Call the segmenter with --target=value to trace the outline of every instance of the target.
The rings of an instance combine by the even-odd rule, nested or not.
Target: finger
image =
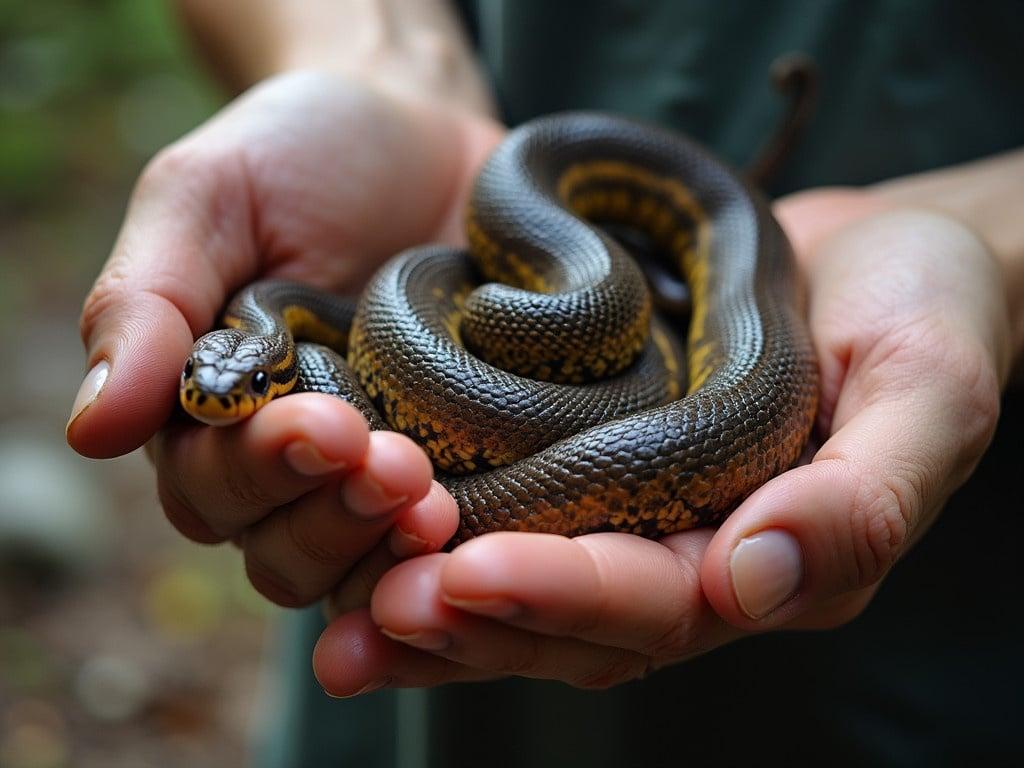
[[[371,616],[386,635],[410,646],[431,652],[467,667],[489,671],[497,675],[515,675],[534,678],[560,680],[579,687],[601,688],[641,677],[650,669],[650,657],[630,650],[590,643],[570,637],[555,637],[544,635],[464,612],[444,602],[440,585],[441,573],[450,554],[434,554],[405,561],[386,573],[375,590],[371,604]]]
[[[459,511],[456,501],[439,482],[434,481],[426,498],[399,513],[389,539],[389,549],[399,559],[437,551],[453,537],[459,525]]]
[[[368,606],[373,591],[382,575],[404,558],[438,551],[454,534],[458,526],[458,509],[455,501],[438,482],[434,481],[427,496],[418,502],[399,510],[389,536],[368,555],[360,560],[332,591],[324,606],[326,618],[332,619],[344,613]]]
[[[381,541],[352,568],[337,585],[333,587],[322,603],[322,611],[326,621],[332,621],[342,615],[369,607],[372,593],[381,577],[401,560],[390,551],[389,543],[386,539]]]
[[[692,531],[667,537],[658,542],[623,534],[594,534],[573,539],[539,534],[499,533],[472,540],[455,549],[446,563],[440,580],[444,602],[481,616],[490,616],[512,625],[548,635],[573,637],[593,643],[629,649],[654,657],[684,656],[696,649],[717,646],[728,640],[723,624],[709,607],[700,589],[699,566],[711,534],[705,531]]]
[[[80,331],[87,350],[87,375],[76,398],[67,428],[67,440],[78,453],[102,459],[131,451],[147,441],[172,413],[180,369],[196,335],[212,326],[217,310],[223,305],[227,291],[255,273],[257,257],[251,234],[250,206],[242,172],[232,158],[201,149],[201,142],[186,140],[157,156],[139,179],[114,250],[83,306]]]
[[[864,589],[846,593],[818,602],[806,612],[785,625],[785,630],[818,630],[831,629],[847,623],[858,617],[871,602],[881,585],[877,583]]]
[[[152,442],[151,455],[157,468],[160,497],[166,514],[181,532],[193,539],[198,531],[204,541],[230,538],[269,514],[275,508],[295,500],[323,484],[328,477],[363,465],[369,444],[369,428],[355,408],[334,397],[304,392],[273,400],[249,419],[229,427],[177,425],[163,432]]]
[[[424,453],[406,436],[390,432],[373,432],[361,466],[349,473],[280,508],[247,530],[243,539],[247,574],[257,590],[281,606],[296,607],[309,604],[322,597],[384,539],[399,511],[424,500],[431,486],[432,466]],[[383,562],[377,557],[375,566],[386,567]]]
[[[833,612],[837,620],[854,616],[862,594],[868,594],[933,519],[948,496],[970,473],[992,434],[998,412],[999,377],[985,329],[993,322],[985,295],[998,295],[998,278],[979,244],[961,227],[925,214],[884,218],[856,239],[838,241],[816,264],[812,324],[819,347],[826,399],[836,402],[830,425],[834,433],[809,465],[786,472],[752,495],[723,525],[709,547],[702,571],[703,588],[715,609],[735,626],[750,629],[780,626],[845,594],[851,597]],[[921,270],[918,258],[923,249],[929,253],[929,270]],[[862,309],[852,321],[848,312],[855,300]]]
[[[862,188],[836,187],[830,189],[818,188],[789,195],[776,201],[773,206],[773,213],[783,227],[798,257],[806,257],[813,253],[818,245],[831,234],[857,221],[882,212],[888,205]]]
[[[962,437],[954,434],[956,425],[937,415],[945,405],[916,393],[908,400],[870,406],[851,419],[821,448],[812,464],[789,471],[757,491],[724,524],[710,547],[703,571],[703,585],[709,600],[728,621],[745,628],[781,625],[821,602],[877,584],[912,543],[956,485],[950,481],[965,471],[949,447]]]
[[[399,688],[430,687],[450,682],[487,680],[495,678],[493,674],[482,670],[471,669],[438,656],[392,640],[382,634],[372,620],[367,609],[346,614],[333,621],[320,636],[313,653],[313,666],[315,675],[327,694],[336,697],[349,697],[386,687]]]

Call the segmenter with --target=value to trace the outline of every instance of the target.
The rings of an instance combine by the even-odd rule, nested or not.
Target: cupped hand
[[[282,605],[302,605],[316,600],[356,562],[364,561],[363,571],[381,571],[401,556],[437,548],[447,537],[456,513],[449,497],[431,489],[431,464],[408,439],[391,433],[370,433],[362,417],[348,405],[324,395],[296,395],[271,404],[243,424],[224,429],[177,422],[161,430],[173,412],[181,367],[196,337],[215,325],[217,314],[235,289],[263,276],[296,279],[339,292],[355,293],[380,263],[406,247],[430,241],[458,241],[464,199],[477,167],[502,132],[491,120],[421,101],[387,96],[334,75],[298,72],[265,81],[188,136],[157,155],[140,177],[112,254],[84,305],[81,325],[90,371],[76,400],[66,433],[70,444],[83,455],[110,458],[149,442],[163,505],[174,526],[193,540],[211,542],[233,538],[244,548],[250,577],[260,591]]]
[[[614,532],[571,539],[539,534],[497,533],[472,540],[448,554],[431,554],[398,564],[378,582],[368,609],[343,612],[322,634],[313,658],[317,677],[329,693],[346,696],[383,686],[422,686],[511,675],[559,680],[581,687],[604,687],[631,680],[748,634],[767,630],[834,627],[852,619],[868,604],[883,578],[931,523],[950,494],[967,478],[989,443],[998,415],[1000,390],[1008,368],[1008,322],[1000,273],[984,244],[966,227],[944,215],[914,210],[891,210],[869,193],[825,189],[782,200],[776,211],[792,239],[808,282],[810,324],[824,382],[816,446],[810,461],[773,479],[747,499],[719,529],[682,532],[656,542]]]

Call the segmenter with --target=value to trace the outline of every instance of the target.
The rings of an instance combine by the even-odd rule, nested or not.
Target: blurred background
[[[195,64],[174,16],[162,0],[0,1],[0,357],[4,371],[0,411],[0,765],[4,768],[226,766],[243,764],[249,732],[260,724],[267,631],[274,610],[247,585],[237,553],[229,547],[205,548],[187,542],[173,531],[158,508],[150,468],[141,453],[103,463],[78,458],[64,443],[64,424],[85,367],[76,324],[80,304],[114,239],[133,181],[149,156],[213,113],[223,99]]]

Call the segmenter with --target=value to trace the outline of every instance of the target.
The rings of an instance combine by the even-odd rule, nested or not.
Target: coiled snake
[[[226,309],[225,328],[200,337],[182,373],[180,401],[187,412],[212,425],[243,419],[276,395],[309,390],[338,394],[359,408],[375,429],[394,429],[409,435],[427,451],[462,513],[454,543],[500,528],[575,535],[606,529],[654,536],[718,521],[760,485],[795,462],[808,438],[817,406],[817,368],[801,315],[800,297],[791,249],[760,195],[704,150],[679,135],[622,118],[575,112],[537,120],[511,132],[480,171],[466,214],[470,251],[432,245],[405,251],[381,268],[356,303],[294,283],[264,281],[245,287]],[[652,253],[683,275],[691,296],[690,317],[658,317],[642,269],[609,230],[641,232]],[[686,356],[677,340],[687,333]]]

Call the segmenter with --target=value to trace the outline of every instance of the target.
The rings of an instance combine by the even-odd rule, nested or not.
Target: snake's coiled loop
[[[801,316],[800,297],[790,248],[762,198],[719,162],[684,137],[627,120],[594,114],[568,114],[537,120],[511,133],[481,171],[466,217],[472,253],[435,246],[403,252],[381,269],[361,297],[353,320],[345,304],[298,285],[255,284],[238,296],[226,318],[247,345],[257,333],[267,350],[279,344],[264,328],[292,327],[303,337],[345,349],[348,363],[324,347],[304,343],[263,365],[282,389],[290,372],[297,388],[334,392],[358,405],[375,427],[403,431],[427,449],[463,515],[455,542],[496,529],[547,531],[569,535],[614,529],[654,536],[721,519],[761,483],[795,463],[810,433],[817,402],[817,369]],[[643,273],[605,228],[636,229],[684,275],[692,300],[685,359],[678,338],[685,322],[653,316]],[[201,338],[193,359],[214,360]],[[186,380],[181,402],[199,411]],[[217,376],[243,365],[237,361],[214,366]]]

